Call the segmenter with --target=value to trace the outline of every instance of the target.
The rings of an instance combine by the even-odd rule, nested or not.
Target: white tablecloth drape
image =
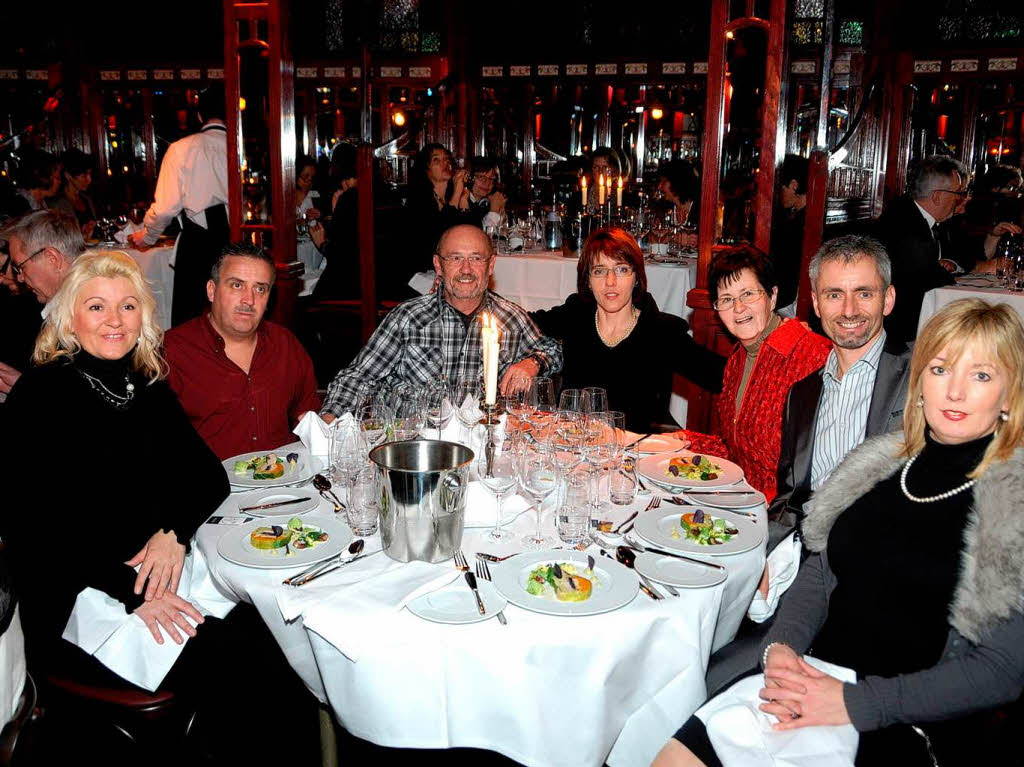
[[[969,298],[979,298],[994,304],[1005,303],[1015,310],[1024,322],[1024,293],[1014,292],[1001,288],[989,288],[974,286],[974,279],[964,278],[973,284],[937,288],[927,292],[923,298],[921,312],[919,316],[918,333],[932,316],[947,304],[960,299]],[[979,285],[985,283],[985,278],[976,278]]]
[[[340,621],[360,620],[360,616],[332,614],[329,601],[310,605],[297,620],[285,622],[277,598],[287,572],[244,568],[221,559],[216,552],[218,537],[237,527],[206,524],[197,533],[196,544],[209,561],[211,573],[221,592],[254,604],[281,645],[290,664],[319,698],[330,704],[339,721],[355,735],[386,746],[430,748],[471,747],[490,749],[529,765],[647,765],[664,742],[705,699],[704,677],[709,653],[732,638],[745,611],[764,565],[764,544],[747,553],[716,559],[729,568],[729,578],[717,587],[680,591],[682,596],[655,602],[641,593],[626,607],[604,615],[561,619],[507,606],[508,627],[493,620],[462,626],[433,624],[404,611],[390,617],[389,633],[368,629],[375,641],[352,661],[323,637]],[[486,541],[486,528],[466,529],[462,548],[471,559],[480,550],[499,554],[516,548]],[[534,511],[518,514],[511,527],[525,534],[535,522]],[[632,507],[617,508],[605,516],[618,521],[647,502],[643,499]],[[236,515],[235,505],[229,498],[217,514]],[[549,534],[554,532],[552,514],[545,510],[544,527]],[[315,514],[333,514],[325,502]],[[380,546],[375,535],[368,549]],[[330,574],[317,582],[329,585]]]
[[[143,251],[131,249],[122,249],[129,255],[137,261],[145,277],[150,283],[157,305],[157,318],[162,329],[166,330],[171,327],[171,315],[174,281],[174,258],[176,250],[175,244],[162,247],[156,247]]]

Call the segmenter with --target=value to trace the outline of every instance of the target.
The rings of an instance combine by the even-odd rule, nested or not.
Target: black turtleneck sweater
[[[172,530],[184,544],[230,492],[227,477],[219,461],[195,431],[165,380],[151,384],[137,373],[128,374],[135,387],[133,401],[124,409],[115,409],[92,388],[79,369],[98,377],[114,394],[125,395],[130,357],[102,361],[81,350],[72,361],[60,360],[26,371],[15,385],[2,412],[2,430],[8,450],[3,511],[0,515],[0,534],[7,545],[19,591],[30,664],[56,649],[78,593],[91,586],[124,603],[127,611],[133,611],[143,599],[132,592],[136,575],[126,564],[158,530]]]
[[[596,302],[572,293],[562,305],[549,310],[530,312],[531,317],[543,333],[560,341],[563,347],[562,384],[564,388],[601,387],[607,389],[610,409],[626,413],[626,429],[646,433],[656,424],[669,422],[668,407],[674,373],[679,373],[697,385],[713,393],[721,390],[726,359],[696,343],[688,333],[688,324],[682,318],[659,311],[656,301],[648,292],[635,303],[641,314],[631,334],[614,347],[607,346],[599,336],[595,323]]]
[[[890,677],[932,667],[940,659],[949,631],[949,607],[958,581],[965,530],[973,497],[973,487],[941,501],[920,503],[909,500],[901,490],[899,471],[854,502],[836,521],[828,540],[828,562],[839,583],[830,597],[827,619],[810,652],[816,656],[857,670],[859,676],[876,675]],[[968,481],[966,475],[979,464],[992,435],[959,445],[942,445],[928,435],[925,447],[909,469],[906,488],[916,497],[930,497],[953,489]]]

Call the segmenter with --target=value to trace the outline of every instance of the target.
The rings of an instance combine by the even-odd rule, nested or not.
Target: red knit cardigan
[[[743,467],[748,483],[765,494],[769,504],[776,495],[778,462],[781,449],[782,422],[787,394],[792,384],[823,366],[832,346],[829,340],[810,331],[798,321],[787,320],[763,342],[746,387],[740,408],[736,409],[735,402],[747,356],[744,346],[738,343],[727,361],[722,392],[714,398],[712,416],[712,436],[691,432],[685,433],[692,443],[690,450],[725,456]],[[720,451],[724,441],[725,452]]]

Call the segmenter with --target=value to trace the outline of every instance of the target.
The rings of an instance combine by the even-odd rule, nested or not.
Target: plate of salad
[[[273,524],[274,520],[260,519],[231,529],[219,539],[217,549],[220,556],[229,561],[243,566],[264,569],[302,568],[342,553],[354,537],[347,525],[334,520],[315,517],[294,517],[285,524]]]
[[[696,506],[672,506],[641,514],[636,520],[635,531],[640,537],[657,547],[680,552],[713,555],[736,554],[751,550],[760,544],[764,537],[763,526],[752,525],[749,518],[721,509],[706,509]]]
[[[261,451],[237,455],[221,462],[229,478],[230,484],[237,488],[259,488],[278,487],[302,483],[312,478],[314,472],[309,454],[302,448],[284,448],[274,451]]]
[[[655,454],[640,459],[637,464],[637,469],[643,477],[657,483],[675,488],[714,488],[728,486],[741,481],[745,477],[742,468],[724,458],[695,453],[687,450],[682,450],[669,454]]]

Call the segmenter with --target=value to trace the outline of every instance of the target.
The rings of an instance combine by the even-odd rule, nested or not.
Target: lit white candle
[[[616,203],[617,207],[622,207],[623,189],[623,180],[621,176],[619,176],[618,179],[616,194]]]
[[[606,196],[606,191],[605,178],[603,174],[600,174],[599,178],[598,195],[598,204],[603,206],[605,204]]]
[[[584,208],[587,206],[588,197],[587,180],[586,176],[581,176],[581,207]]]
[[[483,312],[481,316],[482,325],[481,332],[482,352],[485,386],[485,405],[492,405],[496,404],[497,382],[499,359],[499,334],[495,316]]]

